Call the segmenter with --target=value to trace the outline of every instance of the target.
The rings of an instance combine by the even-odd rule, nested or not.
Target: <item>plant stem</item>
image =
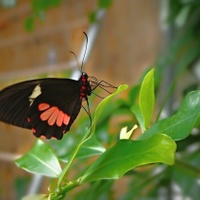
[[[174,90],[176,82],[174,80],[170,87],[164,100],[163,103],[162,103],[156,118],[155,122],[157,122],[159,120],[161,113],[163,110],[163,109],[165,106],[170,97]]]
[[[179,159],[176,159],[175,166],[176,168],[182,171],[186,174],[193,177],[197,178],[198,177],[199,179],[200,175],[200,169],[188,163],[186,163],[183,161]]]
[[[51,199],[52,200],[61,200],[66,196],[67,192],[78,186],[79,186],[79,182],[77,180],[75,181],[71,182],[73,181],[71,181],[61,188],[60,189],[57,193],[52,194]]]
[[[62,172],[58,180],[58,188],[60,188],[61,184],[61,183],[66,175],[75,158],[77,154],[84,142],[85,142],[93,135],[91,134],[92,128],[94,126],[91,126],[88,131],[84,136],[80,142],[77,146],[68,162]]]

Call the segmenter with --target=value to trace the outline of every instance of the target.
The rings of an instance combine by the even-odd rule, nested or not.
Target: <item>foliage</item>
[[[154,68],[145,75],[138,91],[138,86],[129,90],[130,92],[130,99],[126,100],[122,99],[117,100],[115,106],[110,113],[109,108],[114,97],[128,87],[124,85],[119,86],[117,90],[102,101],[97,107],[94,114],[92,125],[85,135],[83,132],[77,143],[69,133],[64,137],[64,142],[58,143],[52,142],[48,144],[38,140],[32,149],[26,154],[17,160],[17,164],[27,171],[55,178],[56,184],[50,186],[50,193],[39,196],[26,197],[25,199],[63,199],[67,196],[69,197],[71,190],[94,181],[94,184],[89,184],[88,189],[78,193],[72,198],[76,199],[85,198],[89,199],[87,191],[94,191],[89,195],[91,199],[98,199],[104,194],[107,199],[110,192],[110,189],[115,182],[113,180],[121,178],[124,176],[130,177],[130,187],[135,187],[135,190],[129,190],[123,198],[127,199],[139,197],[145,191],[147,196],[155,197],[158,192],[155,188],[161,183],[165,185],[170,174],[177,175],[176,170],[181,169],[179,172],[181,175],[181,170],[188,171],[194,176],[198,173],[198,169],[189,165],[182,165],[180,159],[176,159],[174,164],[176,145],[175,140],[180,140],[188,136],[197,119],[200,115],[199,106],[200,102],[199,91],[189,93],[185,98],[176,114],[166,119],[153,122],[154,94]],[[134,121],[140,120],[139,129],[143,132],[141,136],[134,140],[130,138],[126,139],[120,139],[118,125],[115,131],[115,137],[109,136],[111,140],[101,140],[103,134],[98,132],[98,128],[106,125],[103,120],[98,124],[99,120],[102,118],[110,119],[112,115],[123,115],[121,112],[115,113],[116,110],[124,110],[125,107],[127,111],[123,114],[132,116],[128,124],[133,126]],[[79,166],[80,164],[81,168],[76,168],[76,173],[73,178],[69,178],[70,171],[74,170],[74,166]],[[67,162],[62,171],[59,162]],[[140,172],[134,169],[143,166],[147,166]],[[191,111],[193,115],[189,120],[187,112]],[[66,146],[66,141],[71,141],[72,145]],[[141,174],[145,174],[145,179],[140,180]],[[151,190],[146,190],[148,185],[151,185]],[[97,184],[100,189],[97,196]],[[155,176],[156,168],[160,169]],[[172,167],[167,167],[166,165],[175,165]],[[104,136],[110,133],[104,132]],[[65,151],[60,154],[60,150]],[[29,165],[26,163],[35,163]],[[187,124],[184,119],[189,122]],[[158,164],[163,163],[163,165]]]
[[[32,12],[32,14],[28,16],[27,17],[24,22],[24,26],[27,32],[33,32],[35,29],[35,24],[37,20],[41,21],[45,21],[45,15],[48,10],[52,8],[57,7],[62,5],[62,0],[32,0],[30,1]],[[96,9],[89,12],[88,15],[88,19],[90,23],[94,23],[98,21],[98,11],[101,9],[108,9],[112,4],[112,0],[98,0],[97,3],[97,7]],[[15,0],[1,0],[0,3],[0,5],[4,8],[9,8],[14,7],[17,3],[17,1]]]
[[[98,13],[98,10],[103,9],[108,9],[112,4],[112,0],[98,0],[98,4],[97,9],[89,12],[88,15],[88,16],[90,23],[94,23],[98,21],[98,15],[97,17]]]
[[[35,26],[35,21],[38,17],[40,20],[44,20],[45,16],[45,12],[49,9],[60,5],[61,4],[61,0],[47,0],[49,1],[43,0],[31,0],[32,14],[33,15],[28,16],[25,21],[24,24],[26,30],[30,32],[34,30]]]
[[[113,194],[113,189],[117,181],[128,179],[128,183],[122,188],[118,188],[126,191],[118,197],[123,200],[130,199],[158,199],[164,187],[166,194],[166,198],[170,199],[174,194],[172,190],[174,184],[177,186],[182,197],[187,197],[195,200],[199,199],[200,193],[198,181],[200,177],[200,136],[199,132],[200,124],[200,99],[199,82],[197,81],[191,85],[187,85],[182,92],[183,98],[180,102],[180,106],[164,119],[160,119],[160,114],[163,110],[164,105],[173,93],[177,83],[180,81],[180,76],[184,73],[192,73],[194,69],[198,64],[200,52],[199,45],[200,43],[199,30],[200,2],[195,0],[169,0],[169,5],[170,15],[167,22],[169,26],[171,23],[175,28],[173,38],[165,55],[159,58],[156,64],[156,68],[149,71],[138,85],[129,88],[127,98],[114,99],[112,98],[127,88],[123,84],[117,91],[103,100],[97,108],[93,117],[93,125],[87,132],[86,129],[85,119],[81,118],[75,131],[66,134],[62,141],[54,141],[46,142],[38,140],[31,150],[16,161],[17,165],[30,172],[47,176],[51,181],[48,194],[40,194],[30,197],[25,197],[26,200],[32,199],[63,199],[72,195],[74,200],[85,199],[89,200],[98,199],[114,199]],[[44,19],[45,12],[52,7],[60,5],[61,0],[44,1],[32,0],[32,5],[33,15],[29,16],[25,23],[26,29],[30,31],[34,30],[34,23],[37,18]],[[165,91],[166,97],[157,115],[157,107],[157,95],[159,91],[162,79],[165,75],[164,70],[172,65],[174,66],[174,75],[171,81],[169,91]],[[96,22],[97,18],[96,14],[98,9],[107,8],[111,5],[112,1],[108,0],[99,0],[97,9],[88,14],[90,22]],[[125,127],[123,130],[123,137],[119,136],[121,127]],[[76,188],[79,188],[73,196],[70,191]],[[139,127],[135,131],[135,124]]]
[[[31,32],[32,31],[35,29],[35,20],[39,19],[40,20],[44,21],[46,11],[53,7],[60,6],[62,2],[62,0],[47,0],[49,1],[43,0],[32,0],[31,4],[32,8],[32,15],[31,15],[27,17],[24,24],[27,31]],[[90,22],[93,23],[97,21],[97,13],[99,9],[106,9],[111,6],[112,2],[112,0],[98,0],[97,5],[97,9],[88,13],[88,17]]]

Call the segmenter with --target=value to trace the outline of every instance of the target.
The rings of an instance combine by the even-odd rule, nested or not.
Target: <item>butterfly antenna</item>
[[[82,72],[82,68],[81,70],[82,67],[80,68],[76,54],[74,52],[70,51],[70,54],[71,52],[74,56],[76,60],[77,64],[78,67],[80,72]]]
[[[84,55],[82,60],[81,69],[80,67],[81,71],[82,73],[83,63],[84,65],[84,60],[86,55],[88,43],[88,38],[87,34],[83,31],[84,34],[86,38],[86,45]]]

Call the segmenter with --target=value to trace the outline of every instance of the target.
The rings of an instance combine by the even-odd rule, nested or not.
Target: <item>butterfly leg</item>
[[[83,108],[88,115],[90,120],[90,128],[92,124],[92,119],[90,110],[89,103],[88,99],[87,98],[85,99],[87,104],[87,108],[86,108],[82,105]]]
[[[97,84],[103,87],[106,87],[113,88],[117,89],[117,87],[109,83],[104,80],[102,80]]]
[[[110,88],[115,88],[116,90],[117,87],[112,85],[107,82],[103,80],[99,81],[101,82],[94,81],[92,80],[91,82],[94,86],[92,89],[93,92],[97,87],[99,87],[105,91],[110,94],[113,94],[106,89],[105,88],[105,87]]]

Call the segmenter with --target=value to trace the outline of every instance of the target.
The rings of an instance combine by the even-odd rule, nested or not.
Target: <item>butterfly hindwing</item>
[[[80,85],[79,81],[68,79],[64,79],[51,78],[47,79],[41,79],[28,81],[13,85],[4,89],[0,93],[0,120],[17,126],[32,129],[34,133],[37,137],[43,135],[47,138],[56,137],[57,139],[61,139],[64,133],[69,130],[71,125],[77,116],[81,108],[80,89]]]

